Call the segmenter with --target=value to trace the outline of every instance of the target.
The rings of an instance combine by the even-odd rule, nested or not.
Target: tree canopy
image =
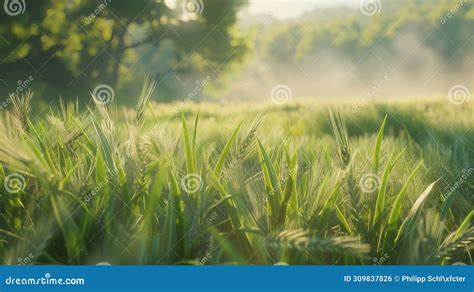
[[[242,0],[182,0],[168,1],[146,0],[104,0],[100,1],[86,0],[63,1],[59,0],[29,1],[25,3],[24,13],[16,15],[3,15],[0,19],[0,54],[2,71],[10,73],[2,79],[8,93],[16,86],[16,80],[22,80],[33,74],[36,84],[46,84],[61,89],[54,93],[74,92],[78,96],[88,95],[95,85],[105,83],[116,89],[124,89],[129,84],[137,80],[143,69],[137,63],[145,64],[149,61],[153,61],[153,68],[146,67],[147,73],[158,75],[157,79],[164,79],[169,74],[211,74],[205,71],[216,73],[225,68],[225,65],[240,58],[245,50],[244,42],[233,31],[239,9],[246,3]]]

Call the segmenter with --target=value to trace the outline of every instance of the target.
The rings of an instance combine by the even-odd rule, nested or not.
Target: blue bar
[[[474,292],[473,278],[474,274],[474,266],[2,266],[0,270],[1,280],[0,291],[191,291],[332,291],[418,291],[439,291]],[[60,279],[63,284],[59,284]]]

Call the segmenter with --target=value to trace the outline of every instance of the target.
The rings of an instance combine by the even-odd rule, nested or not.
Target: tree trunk
[[[120,64],[122,60],[124,54],[125,48],[125,34],[127,30],[125,29],[124,31],[120,33],[117,37],[117,42],[118,40],[117,46],[111,58],[112,65],[112,69],[110,81],[110,86],[114,87],[115,89],[118,85],[119,80],[120,76]]]

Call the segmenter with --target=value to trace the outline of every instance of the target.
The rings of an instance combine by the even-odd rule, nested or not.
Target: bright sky
[[[295,17],[312,10],[317,7],[326,7],[349,6],[353,7],[359,5],[359,0],[289,0],[250,0],[249,2],[248,13],[253,14],[272,14],[275,18],[285,19]]]

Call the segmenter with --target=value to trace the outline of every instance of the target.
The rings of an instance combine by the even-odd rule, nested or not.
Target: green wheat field
[[[378,103],[358,102],[293,101],[284,105],[267,104],[155,103],[150,101],[155,85],[149,77],[144,83],[135,108],[90,103],[88,107],[80,108],[77,104],[62,102],[59,107],[32,112],[32,92],[15,97],[7,111],[3,111],[0,127],[0,206],[0,256],[3,264],[85,264],[274,265],[396,265],[472,265],[474,243],[474,155],[474,107],[472,103],[453,105],[446,98]]]

